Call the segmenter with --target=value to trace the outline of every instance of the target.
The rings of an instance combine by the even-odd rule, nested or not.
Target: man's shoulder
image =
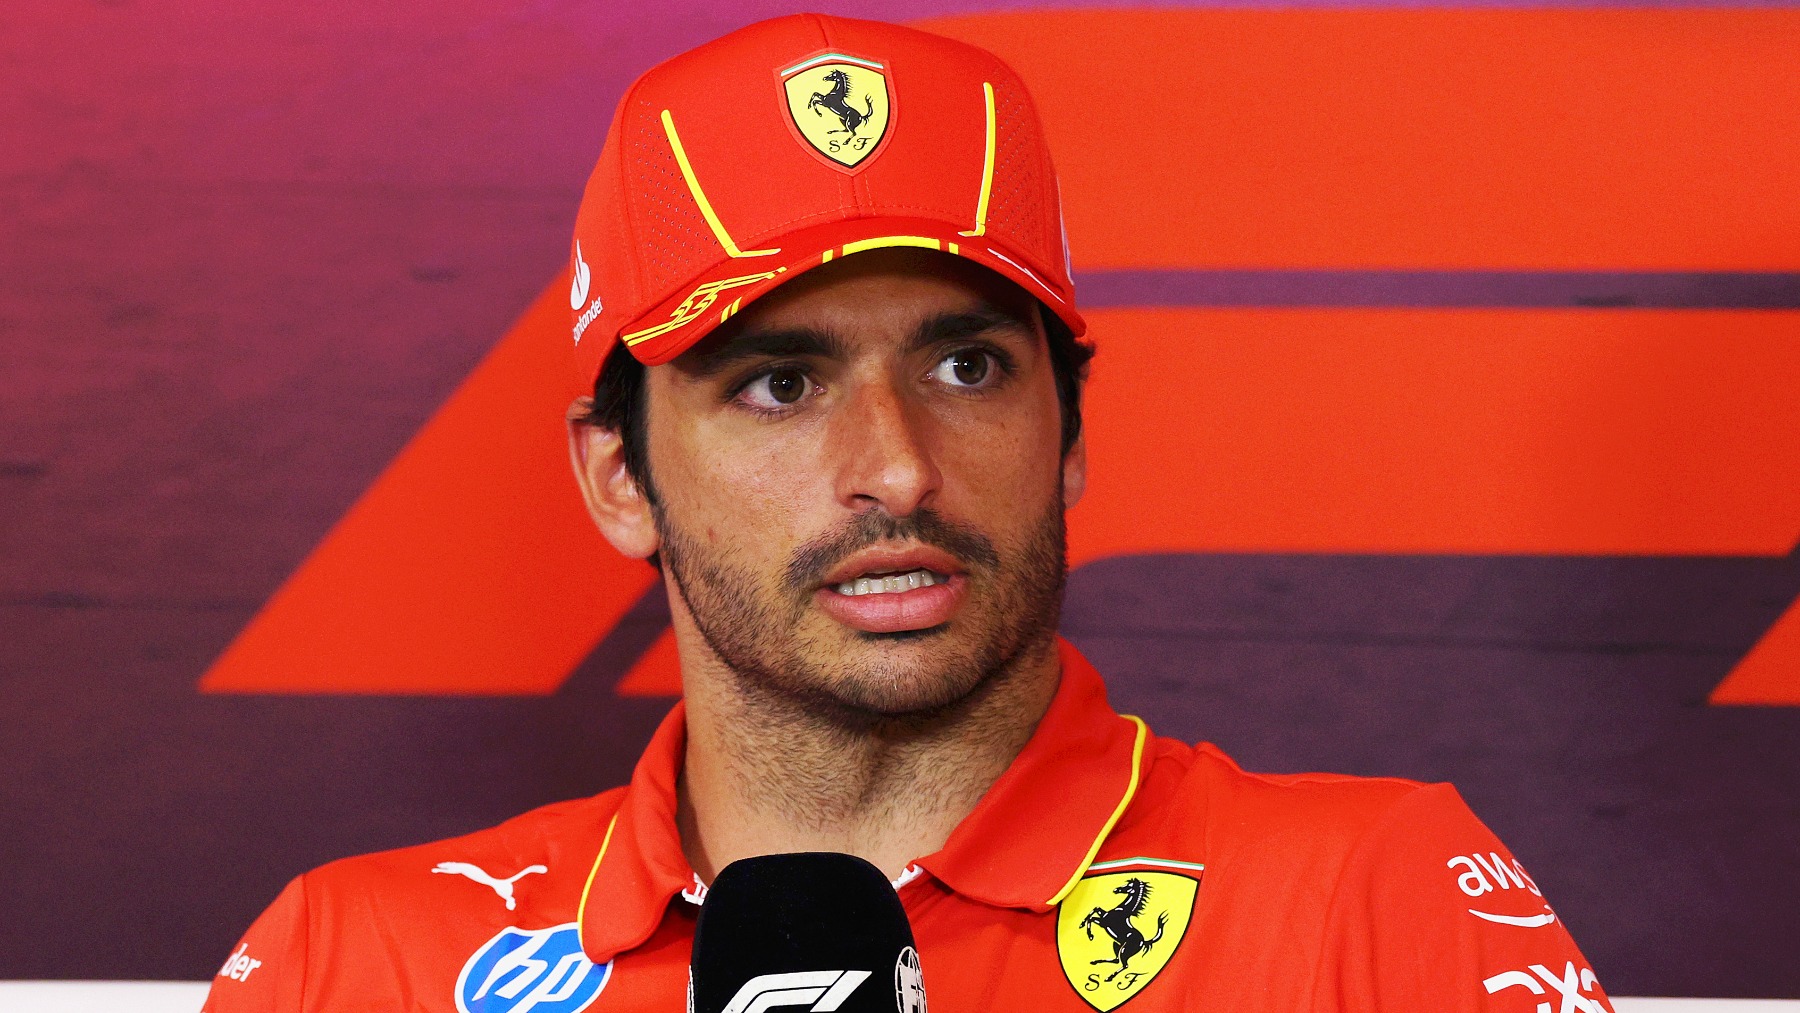
[[[1309,981],[1317,1005],[1348,1008],[1501,1008],[1510,1000],[1486,1000],[1512,984],[1544,996],[1546,983],[1562,990],[1566,1001],[1598,1007],[1603,996],[1593,972],[1521,861],[1477,818],[1452,785],[1400,778],[1321,773],[1273,774],[1246,771],[1215,747],[1157,739],[1130,825],[1120,824],[1128,838],[1109,843],[1092,869],[1193,878],[1194,918],[1219,966],[1253,968],[1262,981]]]
[[[1247,771],[1210,742],[1193,745],[1158,737],[1145,772],[1144,800],[1148,818],[1183,823],[1188,834],[1204,837],[1204,850],[1219,860],[1241,851],[1293,860],[1303,855],[1342,857],[1381,827],[1395,820],[1432,822],[1441,812],[1468,812],[1452,786],[1395,777],[1326,773],[1267,773]]]
[[[335,860],[312,870],[302,877],[309,906],[323,905],[340,915],[359,910],[401,911],[416,908],[441,914],[446,908],[493,907],[505,912],[517,912],[527,905],[551,917],[566,907],[570,918],[609,823],[618,808],[625,789],[616,788],[595,796],[552,803],[529,811],[497,825],[455,837]]]
[[[224,1013],[240,1010],[413,1008],[405,997],[452,987],[459,970],[514,932],[570,947],[583,888],[624,792],[618,788],[597,796],[543,806],[488,829],[433,842],[357,856],[327,863],[293,880],[242,937],[208,994],[207,1009]]]

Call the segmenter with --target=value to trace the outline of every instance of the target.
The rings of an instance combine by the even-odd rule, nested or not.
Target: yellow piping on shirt
[[[585,920],[585,908],[594,879],[606,852],[619,815],[615,813],[609,823],[600,848],[583,888],[579,904],[576,922],[578,943],[585,951],[585,945],[581,935]]]
[[[1070,878],[1064,885],[1047,903],[1053,907],[1061,902],[1076,886],[1089,869],[1102,845],[1132,800],[1139,785],[1141,764],[1148,731],[1145,722],[1133,715],[1121,715],[1135,724],[1136,734],[1133,749],[1131,775],[1123,796]]]

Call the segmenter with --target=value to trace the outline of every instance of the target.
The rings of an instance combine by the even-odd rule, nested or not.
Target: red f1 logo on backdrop
[[[1158,310],[1092,310],[1101,354],[1084,404],[1091,473],[1088,495],[1070,515],[1070,565],[1138,553],[1267,552],[1784,556],[1794,549],[1800,516],[1800,409],[1769,411],[1800,383],[1800,321],[1785,314],[1576,312]],[[567,468],[561,418],[573,390],[546,379],[565,376],[566,278],[543,295],[254,618],[201,681],[206,692],[544,695],[555,691],[656,580],[651,568],[613,553],[590,524]],[[1792,608],[1710,697],[1714,703],[1800,704],[1800,609]],[[619,686],[623,693],[677,693],[673,640],[665,633]],[[1622,378],[1615,364],[1629,354],[1643,378]],[[1710,341],[1693,340],[1695,317],[1702,317]],[[1721,349],[1741,349],[1742,360],[1720,362]]]
[[[1354,277],[1371,263],[1517,275],[1541,287],[1570,271],[1699,271],[1787,279],[1800,223],[1785,167],[1800,159],[1800,139],[1766,128],[1795,81],[1783,36],[1748,22],[1780,11],[1491,12],[1395,11],[1332,14],[1331,48],[1318,46],[1317,13],[1164,10],[956,18],[931,26],[996,50],[1030,80],[1058,158],[1070,236],[1088,271],[1290,268],[1347,274],[1349,298],[1309,308],[1207,308],[1125,297],[1086,312],[1100,349],[1087,396],[1090,490],[1070,517],[1070,564],[1139,553],[1287,552],[1511,555],[1789,557],[1800,537],[1800,315],[1725,301],[1722,308],[1578,308],[1581,300],[1371,302]],[[584,516],[562,449],[569,310],[587,280],[580,267],[552,284],[203,676],[206,692],[544,695],[553,692],[654,583],[652,570],[614,555]],[[1712,703],[1800,705],[1800,607],[1792,606],[1711,695]],[[1128,114],[1145,79],[1179,108],[1205,108],[1208,94],[1272,96],[1253,117],[1196,117],[1151,130]],[[677,691],[672,640],[665,634],[618,687],[624,694]],[[1735,61],[1705,61],[1705,47],[1655,41],[1728,33]],[[1541,66],[1581,68],[1574,76],[1516,74],[1521,51]],[[1637,25],[1641,46],[1588,45]],[[1194,61],[1221,38],[1235,39],[1229,60]],[[1230,305],[1267,307],[1253,293]]]

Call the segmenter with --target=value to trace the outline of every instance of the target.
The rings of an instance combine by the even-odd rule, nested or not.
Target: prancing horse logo
[[[859,111],[847,102],[850,92],[850,80],[847,72],[841,68],[829,70],[824,78],[832,84],[831,90],[826,93],[813,92],[808,101],[808,108],[818,115],[821,106],[838,116],[842,126],[840,130],[827,133],[848,133],[852,139],[856,138],[858,128],[873,114],[873,97],[864,94],[864,109]]]
[[[892,119],[891,98],[881,63],[845,54],[824,54],[804,61],[780,73],[792,124],[799,138],[835,168],[852,171],[877,151]]]
[[[1125,897],[1118,905],[1110,909],[1095,906],[1079,923],[1090,941],[1094,939],[1093,928],[1097,924],[1112,940],[1114,957],[1089,960],[1090,965],[1115,963],[1120,966],[1103,980],[1109,982],[1128,969],[1130,960],[1134,957],[1147,952],[1162,939],[1168,916],[1166,910],[1158,915],[1155,935],[1148,938],[1131,921],[1142,913],[1151,893],[1150,887],[1144,880],[1133,877],[1112,891]]]
[[[1193,918],[1203,864],[1188,861],[1148,857],[1136,857],[1095,863],[1059,904],[1055,934],[1059,961],[1074,992],[1100,1013],[1108,1013],[1141,993],[1173,960]]]

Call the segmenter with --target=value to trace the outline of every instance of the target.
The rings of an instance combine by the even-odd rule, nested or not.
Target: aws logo
[[[1446,867],[1457,872],[1456,886],[1470,898],[1482,898],[1484,894],[1517,889],[1527,892],[1536,899],[1531,906],[1537,909],[1528,914],[1494,912],[1475,907],[1467,908],[1469,914],[1489,922],[1528,928],[1543,927],[1556,922],[1556,916],[1547,904],[1542,903],[1543,894],[1517,859],[1509,859],[1496,852],[1489,852],[1485,856],[1478,852],[1469,855],[1459,855],[1447,860]]]

